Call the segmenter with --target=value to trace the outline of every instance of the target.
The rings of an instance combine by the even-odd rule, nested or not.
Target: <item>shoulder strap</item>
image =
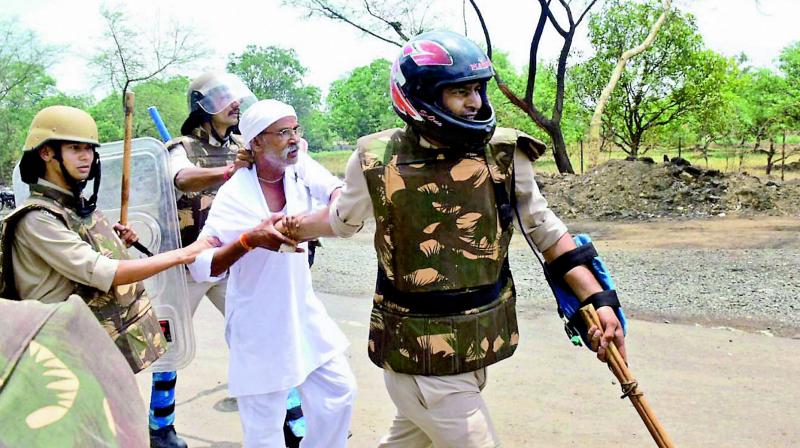
[[[521,151],[533,162],[543,155],[546,149],[546,145],[541,141],[519,130],[508,128],[497,128],[489,144],[491,145],[500,146],[510,145],[515,147]]]
[[[363,170],[365,170],[385,165],[390,161],[394,151],[394,145],[392,143],[402,136],[403,131],[397,128],[386,130],[366,136],[362,137],[357,140],[357,149]]]
[[[194,139],[190,136],[181,136],[173,138],[165,143],[166,148],[171,151],[175,147],[179,144],[183,145],[186,150],[191,149],[188,147],[194,143]]]
[[[237,134],[231,134],[229,137],[231,142],[241,148],[245,147],[244,143],[245,143],[241,135]]]
[[[13,244],[16,227],[23,217],[33,210],[43,210],[52,214],[69,228],[69,224],[67,219],[61,211],[44,201],[29,198],[26,203],[4,219],[0,231],[0,297],[11,300],[21,300],[18,293],[13,273],[13,268],[11,252],[13,248]]]

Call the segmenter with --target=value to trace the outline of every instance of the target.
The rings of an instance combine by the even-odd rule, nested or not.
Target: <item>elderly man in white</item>
[[[307,257],[303,252],[305,243],[297,245],[279,232],[283,217],[307,211],[312,198],[325,205],[338,196],[341,182],[299,148],[301,132],[293,107],[274,100],[256,102],[242,114],[239,126],[247,148],[253,152],[254,168],[238,170],[219,190],[201,234],[220,238],[223,246],[202,253],[189,269],[196,281],[213,281],[228,272],[226,307],[226,337],[230,350],[228,393],[237,398],[246,447],[285,447],[282,430],[287,396],[291,388],[297,387],[302,398],[308,433],[300,446],[324,448],[345,447],[355,393],[355,380],[344,355],[348,341],[313,292]]]

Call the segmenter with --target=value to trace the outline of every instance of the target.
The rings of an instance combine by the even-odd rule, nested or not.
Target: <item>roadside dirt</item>
[[[800,219],[795,217],[766,216],[756,217],[732,217],[685,220],[667,220],[644,222],[575,221],[568,223],[571,233],[588,233],[604,248],[619,250],[672,249],[690,248],[695,249],[800,249]]]
[[[677,158],[668,163],[657,163],[640,161],[612,160],[581,175],[537,173],[537,183],[555,212],[564,219],[611,220],[648,220],[666,218],[679,219],[736,216],[800,216],[800,180],[781,181],[777,179],[764,179],[744,172],[727,174],[690,165],[687,161]]]

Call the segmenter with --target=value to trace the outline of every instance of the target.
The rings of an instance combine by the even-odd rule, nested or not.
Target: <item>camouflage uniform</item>
[[[387,130],[359,140],[358,154],[369,189],[376,223],[374,242],[379,262],[378,277],[370,326],[369,357],[379,367],[399,373],[442,376],[474,371],[511,356],[518,343],[514,284],[508,265],[507,252],[513,229],[511,202],[513,159],[518,139],[532,139],[512,129],[498,129],[493,139],[485,148],[467,152],[421,147],[413,130]]]
[[[166,342],[141,281],[133,284],[113,286],[109,291],[103,291],[83,284],[73,283],[73,293],[82,297],[125,357],[134,373],[141,371],[158,359],[166,351]],[[128,258],[127,249],[103,215],[96,211],[82,219],[74,210],[75,200],[73,196],[41,184],[31,185],[31,196],[16,210],[4,220],[1,240],[3,257],[2,264],[3,296],[10,299],[26,299],[37,300],[37,297],[19,297],[11,257],[16,226],[27,213],[36,210],[42,210],[61,222],[103,256],[119,260]]]
[[[435,446],[486,447],[500,444],[480,392],[486,383],[486,367],[514,354],[519,337],[515,308],[515,288],[506,258],[514,221],[543,250],[556,242],[568,230],[547,206],[536,185],[531,162],[544,153],[544,144],[517,130],[497,128],[490,143],[476,149],[438,148],[408,127],[362,137],[347,166],[345,188],[330,210],[329,222],[336,236],[349,236],[356,232],[370,215],[376,219],[375,245],[378,261],[378,276],[371,318],[368,350],[371,361],[383,369],[386,388],[398,411],[390,429],[378,445],[383,448]]]
[[[0,415],[4,416],[0,429],[0,447],[47,447],[70,446],[93,447],[141,447],[147,444],[146,421],[143,402],[132,372],[118,351],[108,339],[80,297],[70,296],[67,300],[56,304],[44,304],[33,301],[18,302],[0,299],[0,315],[4,316],[4,322],[0,329]]]

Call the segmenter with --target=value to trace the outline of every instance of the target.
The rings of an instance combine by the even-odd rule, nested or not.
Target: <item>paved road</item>
[[[797,385],[797,374],[800,370],[800,340],[771,337],[728,329],[633,321],[628,346],[632,368],[651,405],[679,447],[800,447],[800,389]],[[489,384],[484,394],[505,447],[557,447],[594,446],[645,447],[654,445],[630,403],[619,399],[619,386],[612,383],[612,374],[587,351],[570,347],[554,314],[521,314],[521,345],[514,357],[489,369]],[[207,301],[203,303],[196,314],[197,356],[191,366],[179,372],[176,428],[192,447],[240,448],[242,436],[238,415],[226,399],[227,349],[223,338],[223,319]],[[364,299],[322,294],[321,298],[352,343],[348,356],[360,386],[354,414],[350,448],[373,447],[392,419],[394,408],[383,386],[381,370],[371,364],[365,352],[369,303]],[[149,374],[138,376],[142,393],[149,393]]]

